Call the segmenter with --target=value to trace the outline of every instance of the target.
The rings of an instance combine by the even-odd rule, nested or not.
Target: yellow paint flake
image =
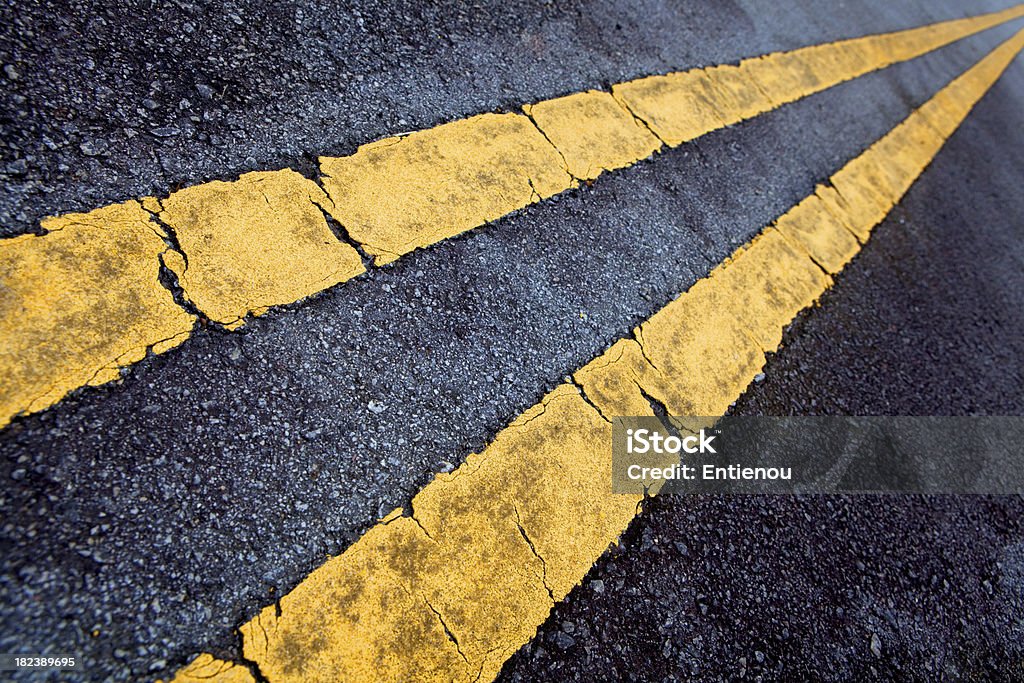
[[[481,225],[574,186],[561,156],[527,117],[519,114],[484,114],[395,138],[389,138],[361,146],[355,155],[339,158],[321,158],[323,184],[334,203],[332,213],[356,241],[381,265],[404,254]]]
[[[234,182],[213,182],[180,190],[163,201],[159,218],[173,229],[187,259],[169,259],[168,264],[177,274],[186,296],[211,319],[232,328],[242,325],[247,314],[261,315],[270,306],[291,303],[363,273],[364,269],[357,251],[338,239],[330,230],[320,207],[330,210],[330,201],[317,185],[292,170],[247,173]]]
[[[479,535],[498,515],[512,522],[520,543],[528,538],[532,545],[530,566],[541,569],[542,584],[546,584],[557,601],[563,598],[633,517],[639,499],[611,495],[609,481],[611,424],[583,400],[575,386],[562,384],[508,427],[480,454],[471,456],[459,470],[439,477],[415,497],[412,506],[416,517],[433,538],[462,536],[469,525]],[[501,623],[495,622],[493,638],[501,638]]]
[[[826,87],[811,67],[807,56],[809,48],[802,48],[794,51],[782,53],[774,53],[742,60],[737,68],[746,74],[749,79],[756,84],[765,97],[777,107],[802,98]]]
[[[601,172],[626,167],[662,148],[661,142],[627,110],[622,107],[608,92],[588,91],[530,105],[526,105],[524,109],[564,158],[570,173],[576,178],[589,180],[597,177]]]
[[[720,267],[707,278],[699,281],[689,290],[653,316],[636,330],[634,339],[623,340],[612,346],[609,351],[577,371],[575,378],[591,401],[607,416],[653,415],[648,396],[661,404],[671,416],[721,416],[766,362],[762,348],[742,325],[734,305],[747,302],[748,294],[734,291],[738,278],[720,277]]]
[[[654,315],[637,329],[636,336],[644,357],[651,365],[639,382],[648,394],[658,399],[672,416],[717,416],[723,414],[749,382],[763,367],[765,360],[763,350],[738,321],[738,312],[731,308],[738,300],[737,292],[717,286],[716,278],[714,274],[699,281],[684,294]]]
[[[923,105],[916,113],[927,121],[930,126],[944,138],[948,137],[958,126],[962,117],[965,113],[959,104],[968,93],[958,92],[949,88],[942,91]],[[959,92],[965,88],[957,88]]]
[[[865,153],[870,155],[863,161],[855,160],[856,164],[846,167],[830,178],[831,187],[817,193],[825,207],[853,233],[861,243],[866,242],[874,226],[883,220],[895,203],[889,199],[889,192],[879,192],[873,178],[877,179],[876,170],[872,162],[874,157],[870,149]]]
[[[188,337],[195,320],[174,302],[171,293],[159,283],[160,256],[169,252],[159,230],[136,200],[85,212],[43,220],[44,236],[26,235],[0,241],[0,375],[3,379],[0,400],[0,427],[14,416],[46,408],[80,386],[101,384],[119,378],[119,369],[144,358],[149,347],[158,353],[178,345]]]
[[[611,346],[606,352],[576,371],[574,378],[585,394],[607,419],[612,419],[617,416],[651,416],[655,415],[650,403],[642,394],[640,382],[645,380],[653,370],[644,357],[639,344],[635,339],[621,339]]]
[[[193,661],[177,672],[175,676],[170,683],[256,683],[250,671],[243,666],[217,659],[210,654],[204,653],[196,657]]]
[[[767,352],[775,352],[781,343],[783,328],[802,310],[812,305],[831,284],[831,278],[802,251],[792,245],[774,228],[768,227],[723,265],[713,271],[711,278],[719,280],[714,284],[717,290],[729,297],[725,303],[752,338]],[[644,328],[644,339],[648,339],[649,331]]]
[[[803,61],[806,69],[812,76],[807,82],[818,82],[818,88],[812,92],[830,87],[839,83],[853,79],[870,72],[884,68],[894,62],[886,50],[877,49],[875,37],[868,37],[806,47],[795,51],[795,55]]]

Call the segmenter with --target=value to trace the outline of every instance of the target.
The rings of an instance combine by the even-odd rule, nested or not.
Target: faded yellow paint
[[[232,329],[275,305],[292,303],[364,272],[357,251],[333,235],[320,209],[334,216],[379,264],[483,224],[573,186],[573,176],[590,180],[603,170],[627,166],[657,150],[661,142],[673,146],[889,64],[912,57],[1024,14],[1024,5],[997,13],[887,34],[852,39],[744,60],[737,66],[726,65],[640,79],[614,86],[612,95],[590,91],[526,106],[538,126],[519,114],[486,114],[362,146],[353,157],[322,159],[323,181],[335,203],[314,183],[289,170],[248,174],[233,183],[215,182],[182,190],[163,201],[144,197],[142,204],[175,230],[183,252],[166,251],[164,261],[177,274],[186,297],[213,321]],[[834,230],[837,220],[863,241],[929,159],[936,142],[926,127],[946,137],[965,114],[962,103],[976,97],[986,78],[1000,69],[998,58],[969,79],[957,81],[922,109],[903,135],[881,140],[875,155],[836,175],[818,194],[833,223],[814,232],[793,217],[782,232],[826,267],[839,267],[851,245]],[[117,369],[144,356],[141,347],[124,348],[114,360],[98,358],[121,347],[88,344],[87,353],[75,353],[76,342],[64,343],[72,328],[58,324],[60,306],[53,321],[33,323],[62,336],[38,346],[34,329],[8,324],[8,363],[19,362],[18,349],[33,348],[48,355],[43,367],[18,369],[0,401],[0,427],[14,414],[44,408],[78,386],[115,378]],[[120,283],[138,270],[111,270],[105,286],[123,293],[160,291],[149,277],[125,288]],[[65,310],[84,310],[97,304],[96,295],[83,294],[81,302],[62,301]],[[181,331],[152,345],[158,353],[186,338]],[[58,348],[67,349],[70,360],[47,364]],[[116,338],[98,328],[87,333],[88,338]],[[9,253],[24,248],[6,240],[1,248]],[[48,279],[46,272],[23,273],[18,277]],[[30,239],[25,244],[64,244]],[[1004,56],[1016,49],[1009,45],[999,48]],[[44,300],[28,306],[45,310]],[[841,243],[831,244],[828,229]],[[128,327],[127,340],[139,330]]]
[[[777,231],[768,227],[754,240],[639,327],[631,339],[621,340],[601,356],[577,371],[575,376],[583,391],[606,416],[653,414],[647,395],[662,404],[671,415],[716,417],[722,415],[764,365],[766,352],[777,349],[783,329],[800,310],[808,306],[831,284],[830,278],[803,253],[789,245]]]
[[[667,145],[673,147],[727,125],[716,105],[716,93],[710,80],[702,68],[688,71],[649,77],[614,85],[612,89],[613,96],[649,126],[652,131]]]
[[[583,401],[575,387],[563,384],[501,433],[483,453],[471,455],[457,471],[440,475],[412,500],[413,518],[392,514],[343,554],[320,568],[280,602],[280,617],[271,606],[242,629],[246,657],[258,662],[262,672],[271,681],[324,681],[347,680],[415,681],[492,679],[509,656],[534,634],[556,601],[562,599],[635,514],[639,497],[612,495],[605,477],[596,475],[611,466],[607,446],[611,426]],[[386,644],[379,638],[385,630],[389,633]]]
[[[642,78],[612,86],[615,97],[640,118],[669,146],[676,146],[724,126],[730,125],[872,71],[913,58],[996,25],[1024,15],[1024,5],[996,13],[897,32],[851,39],[746,59],[737,66],[725,65]]]
[[[777,106],[768,97],[741,67],[729,65],[722,65],[705,69],[704,72],[714,92],[713,102],[720,118],[725,125],[730,125],[769,111]]]
[[[832,188],[818,193],[824,206],[862,242],[867,240],[873,227],[878,224],[904,194],[938,151],[947,137],[952,134],[970,111],[1024,46],[1024,32],[1020,32],[1003,43],[969,70],[954,80],[856,159],[829,178]]]
[[[817,264],[831,274],[837,274],[856,254],[860,248],[856,239],[850,232],[842,221],[829,211],[817,193],[829,191],[830,188],[818,187],[815,194],[809,196],[776,221],[775,226],[790,242],[805,250]]]
[[[673,415],[712,418],[724,414],[763,368],[766,353],[778,348],[783,327],[824,292],[833,280],[811,257],[837,272],[860,248],[849,232],[851,217],[875,214],[908,179],[910,183],[930,161],[923,154],[938,151],[943,137],[919,110],[884,138],[834,176],[858,183],[887,178],[884,203],[866,194],[843,198],[829,186],[820,188],[699,282],[575,374],[575,384],[563,384],[500,433],[482,453],[471,455],[455,472],[439,475],[413,499],[411,517],[393,512],[348,550],[313,573],[291,593],[242,628],[245,654],[270,681],[403,680],[492,681],[505,659],[533,636],[555,602],[563,598],[628,524],[640,499],[634,495],[610,494],[611,418],[617,415],[655,415],[654,402]],[[974,96],[929,114],[961,119],[1007,65],[1011,49],[999,49],[958,80],[957,88]],[[1022,33],[1004,46],[1021,46]],[[870,211],[861,213],[857,203],[870,203]]]
[[[335,205],[332,214],[380,265],[394,260],[401,255],[458,234],[572,187],[574,183],[560,155],[526,116],[512,113],[480,115],[399,137],[389,138],[361,146],[355,155],[339,158],[321,157],[323,184]]]
[[[49,234],[21,236],[0,241],[0,394],[0,427],[17,415],[45,409],[80,386],[101,384],[120,378],[119,369],[143,358],[149,349],[158,354],[185,341],[194,325],[193,317],[180,308],[159,281],[160,257],[170,252],[159,229],[136,200],[91,211],[46,219],[41,225]]]
[[[893,33],[857,38],[744,60],[738,66],[724,65],[642,78],[612,86],[612,96],[591,90],[523,107],[544,134],[540,134],[524,117],[514,114],[486,114],[362,146],[354,156],[320,159],[324,185],[336,206],[334,215],[379,265],[495,219],[573,186],[572,177],[591,180],[603,171],[627,166],[659,149],[659,141],[672,147],[898,61],[909,59],[1023,14],[1020,7],[997,13]]]
[[[357,250],[337,238],[331,231],[321,209],[331,210],[329,199],[316,184],[291,170],[247,173],[234,182],[213,182],[181,190],[160,202],[159,218],[173,229],[188,262],[175,253],[168,261],[188,299],[212,320],[231,328],[240,326],[248,314],[259,315],[272,306],[296,301],[365,272]]]
[[[570,173],[577,179],[592,180],[605,171],[626,167],[662,148],[662,142],[607,92],[587,91],[523,107],[524,111],[529,115],[563,157]]]
[[[249,670],[243,666],[214,658],[212,655],[204,653],[196,657],[193,661],[177,672],[175,676],[170,683],[255,683],[255,679]]]
[[[245,657],[258,663],[262,674],[270,681],[296,681],[443,680],[447,678],[470,679],[473,672],[445,631],[445,625],[420,594],[404,583],[397,572],[399,562],[421,563],[434,560],[430,553],[430,542],[411,519],[401,518],[374,527],[342,555],[329,561],[280,600],[281,616],[272,605],[241,627]],[[388,633],[385,640],[370,634]]]
[[[726,294],[728,307],[753,339],[766,352],[775,352],[781,343],[783,329],[801,310],[810,306],[832,283],[831,278],[803,251],[789,243],[775,228],[767,227],[744,248],[737,251],[732,258],[713,272],[711,277],[719,279],[712,287]],[[651,335],[644,325],[644,340]]]
[[[878,174],[876,160],[878,156],[876,151],[869,149],[866,154],[834,175],[829,180],[834,192],[823,192],[819,195],[827,209],[843,221],[861,243],[869,239],[871,229],[881,221],[895,203],[891,192],[884,187]]]

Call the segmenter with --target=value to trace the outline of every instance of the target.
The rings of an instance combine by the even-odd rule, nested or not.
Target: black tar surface
[[[428,250],[251,324],[238,334],[202,329],[183,347],[133,368],[120,385],[88,390],[0,432],[2,615],[1,651],[75,652],[86,661],[84,678],[124,680],[166,674],[200,651],[238,657],[236,627],[417,491],[437,471],[451,468],[562,380],[672,298],[1011,32],[1003,27],[710,136]],[[314,155],[345,153],[376,137],[628,78],[1001,8],[932,3],[802,9],[790,3],[750,6],[724,2],[710,6],[609,3],[435,8],[418,5],[322,11],[311,4],[221,7],[175,4],[151,11],[127,6],[6,7],[1,45],[8,84],[3,107],[6,181],[0,195],[0,223],[9,235],[29,229],[39,217],[252,170],[290,165],[310,173]],[[1024,70],[1016,63],[984,103],[988,118],[968,121],[956,163],[938,159],[947,181],[904,217],[922,239],[868,247],[837,287],[836,302],[797,325],[787,347],[743,405],[753,412],[1020,412],[1020,246],[1020,117]],[[657,503],[638,526],[669,543],[730,533],[749,515],[787,503],[710,501],[695,533],[677,502]],[[920,553],[939,558],[960,548],[944,534],[917,533],[944,511],[933,502],[872,506],[832,503],[915,542]],[[780,509],[777,529],[759,547],[783,567],[787,556],[768,539],[787,537],[803,572],[834,559],[833,547],[799,531],[797,513]],[[545,634],[510,665],[510,676],[546,678],[558,652],[565,672],[586,670],[580,650],[549,648]],[[960,528],[978,569],[1011,546],[981,525]],[[946,263],[933,273],[923,259],[902,286],[876,280],[927,244]],[[766,601],[736,604],[754,630],[797,619]],[[620,611],[595,616],[623,646],[631,640],[624,600]],[[641,678],[665,645],[646,643],[627,658]],[[950,618],[974,621],[987,612],[969,601],[946,605]],[[852,611],[828,594],[803,595],[799,585],[782,596]],[[834,514],[812,500],[809,526],[826,529]],[[884,555],[889,543],[864,532],[864,555]],[[967,331],[956,323],[980,306],[992,313]],[[801,651],[827,658],[831,641],[804,640]],[[674,572],[653,566],[632,580],[657,580]],[[984,502],[1013,520],[1020,504]],[[917,325],[908,330],[872,317],[886,313]],[[719,645],[747,642],[731,631],[720,631]],[[607,653],[581,679],[615,664]],[[673,652],[705,653],[677,637]],[[993,639],[999,610],[979,633]],[[669,659],[668,671],[683,676],[686,662]],[[813,329],[814,315],[832,315],[836,319]],[[711,546],[708,562],[731,567]],[[732,676],[734,661],[708,674]],[[852,284],[875,252],[877,264]],[[893,636],[877,630],[888,654]],[[1000,515],[975,512],[994,526]]]

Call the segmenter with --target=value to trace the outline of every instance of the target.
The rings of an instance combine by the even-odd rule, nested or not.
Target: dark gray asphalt
[[[926,496],[671,496],[653,501],[631,527],[623,546],[607,553],[565,603],[558,605],[538,637],[508,662],[501,682],[545,680],[590,681],[595,670],[620,680],[957,680],[1024,681],[1024,501],[1020,497]],[[1024,243],[1021,239],[1024,175],[1020,151],[1024,143],[1024,65],[1018,62],[993,89],[815,309],[800,317],[786,335],[784,349],[770,361],[764,377],[735,405],[736,415],[1024,415]]]
[[[92,679],[126,679],[169,671],[200,650],[235,656],[233,628],[355,538],[380,515],[404,503],[436,471],[456,465],[526,407],[696,279],[1011,31],[1002,27],[921,59],[869,76],[689,145],[426,251],[288,310],[275,311],[235,335],[204,329],[180,349],[135,367],[120,385],[86,390],[44,414],[23,418],[1,433],[0,651],[35,649],[79,653]],[[2,105],[7,179],[0,191],[0,223],[9,235],[27,229],[37,217],[250,170],[293,164],[308,172],[317,153],[343,153],[375,137],[640,75],[1000,8],[999,2],[964,9],[949,2],[799,9],[799,3],[666,7],[619,3],[431,9],[420,6],[321,12],[311,4],[272,9],[217,10],[168,4],[157,23],[139,9],[5,7],[0,50],[15,72]],[[1000,102],[984,133],[1019,124],[1022,67],[1018,63],[989,100]],[[949,172],[955,177],[988,173],[1009,179],[1015,147],[1007,143],[998,162],[978,154]],[[1002,375],[958,369],[958,391],[998,380],[1019,398],[1020,350]],[[1019,197],[993,229],[1014,255]],[[900,380],[911,384],[949,371],[922,355]],[[806,390],[843,387],[843,377],[818,380],[807,365]],[[875,370],[868,351],[838,335],[838,345]],[[1007,269],[986,280],[992,288],[1021,278]],[[989,189],[964,193],[972,217]],[[972,543],[996,553],[996,545],[979,532]],[[180,133],[156,138],[152,128],[172,126]],[[206,101],[195,85],[208,84],[217,94]],[[945,217],[929,212],[921,220],[946,225]],[[1002,339],[1005,330],[992,326],[988,339]],[[105,140],[106,157],[87,142]],[[847,310],[854,331],[862,318]],[[880,331],[878,347],[892,346]]]

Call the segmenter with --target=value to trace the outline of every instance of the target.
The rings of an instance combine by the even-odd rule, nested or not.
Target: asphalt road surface
[[[558,383],[689,286],[1015,29],[1017,21],[720,131],[408,257],[300,304],[276,310],[234,333],[205,328],[179,349],[134,366],[118,384],[82,390],[48,411],[19,419],[0,433],[0,652],[46,649],[79,654],[87,680],[132,680],[170,674],[200,650],[237,660],[237,627],[415,493],[438,471],[450,470]],[[640,76],[1000,9],[1001,3],[920,2],[818,5],[792,2],[748,3],[354,4],[344,9],[307,2],[280,4],[23,3],[2,9],[0,50],[3,72],[0,235],[31,231],[41,217],[257,170],[289,166],[311,174],[317,155],[339,155],[378,137]],[[502,673],[503,680],[592,680],[596,671],[627,680],[766,678],[1024,678],[1024,506],[1019,498],[932,497],[666,498],[650,503],[618,549],[610,551]],[[1016,60],[816,308],[796,321],[759,381],[735,407],[744,414],[1023,414],[1024,248],[1019,236],[1024,207],[1024,62]]]
[[[779,497],[677,495],[654,499],[635,521],[621,547],[609,551],[567,601],[557,606],[538,637],[508,662],[499,681],[590,680],[592,671],[606,671],[619,680],[1023,680],[1024,672],[1024,502],[1018,497],[884,495]],[[764,379],[745,394],[732,413],[742,415],[1020,415],[1024,409],[1024,312],[1019,274],[1024,258],[1019,233],[1024,175],[1015,146],[1021,141],[1019,98],[1010,79],[994,88],[820,303],[791,326],[781,352],[769,362]]]

